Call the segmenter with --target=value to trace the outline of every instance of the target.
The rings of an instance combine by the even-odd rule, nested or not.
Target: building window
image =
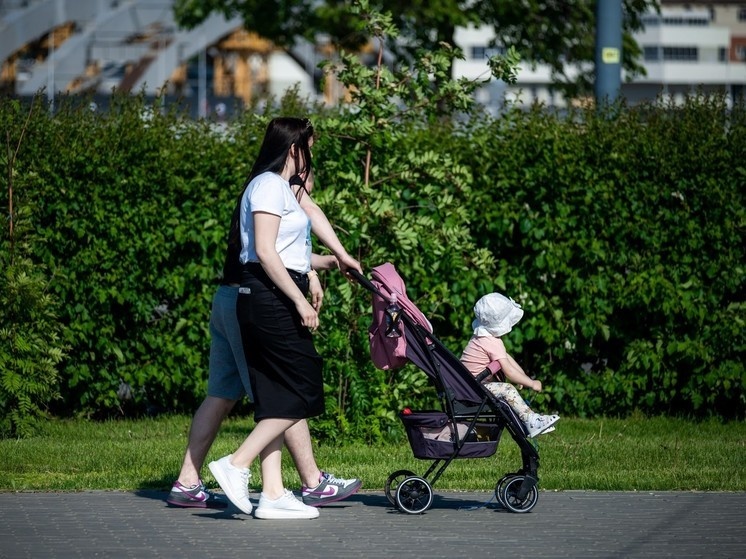
[[[647,61],[656,61],[660,60],[660,50],[658,46],[643,46],[644,60]]]
[[[671,15],[645,14],[641,19],[644,27],[656,27],[661,25],[682,27],[680,26],[708,26],[710,22],[714,20],[714,13],[711,8],[709,14],[693,14]]]
[[[740,61],[746,61],[746,45],[740,45],[735,48],[735,58]]]
[[[718,61],[721,62],[727,62],[728,60],[728,49],[725,47],[720,47],[718,50]]]
[[[669,61],[694,61],[698,60],[698,51],[697,47],[663,47],[663,59]]]
[[[739,8],[738,15],[738,21],[744,22],[745,20],[746,22],[746,8]]]
[[[676,26],[706,26],[709,24],[709,20],[707,16],[689,15],[679,15],[675,16],[663,16],[662,21],[665,25]]]

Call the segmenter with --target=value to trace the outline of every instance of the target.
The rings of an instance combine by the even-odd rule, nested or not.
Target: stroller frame
[[[385,486],[385,493],[389,502],[403,512],[411,514],[423,514],[433,503],[433,487],[453,460],[461,458],[483,458],[495,454],[503,431],[507,430],[520,449],[522,464],[518,471],[506,473],[495,485],[495,496],[500,504],[511,512],[524,513],[533,509],[538,500],[538,481],[539,455],[536,447],[527,436],[527,430],[507,403],[493,395],[481,382],[482,376],[475,378],[452,352],[430,331],[415,321],[404,308],[399,319],[406,341],[406,359],[421,369],[433,382],[443,409],[417,412],[406,410],[398,414],[404,424],[415,458],[434,460],[421,477],[408,470],[397,470],[388,477]],[[449,427],[453,437],[448,441],[427,439],[423,432],[431,429]],[[382,293],[370,280],[354,271],[352,276],[374,295],[388,302],[388,296]]]

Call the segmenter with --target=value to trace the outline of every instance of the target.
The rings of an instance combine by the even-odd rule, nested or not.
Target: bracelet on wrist
[[[318,277],[318,275],[317,271],[312,269],[307,274],[310,280],[310,278],[316,276],[314,277]]]

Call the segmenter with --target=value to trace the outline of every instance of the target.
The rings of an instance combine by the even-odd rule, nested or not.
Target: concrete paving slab
[[[319,519],[302,521],[265,521],[248,516],[231,507],[224,511],[170,508],[165,502],[166,493],[154,491],[130,492],[95,491],[74,493],[0,493],[0,557],[10,559],[35,558],[225,558],[229,557],[370,558],[459,558],[463,557],[560,558],[678,558],[746,559],[746,493],[702,492],[540,492],[538,505],[529,513],[515,514],[500,507],[489,493],[436,492],[432,507],[422,515],[407,515],[391,507],[383,492],[362,492],[348,499],[322,508]]]

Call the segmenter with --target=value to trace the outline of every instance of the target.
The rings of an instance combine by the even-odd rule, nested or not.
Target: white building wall
[[[298,92],[301,98],[307,98],[315,101],[317,96],[315,91],[312,77],[294,60],[284,52],[276,51],[270,55],[268,63],[269,67],[269,75],[272,77],[269,83],[270,95],[279,100],[287,90],[298,85]]]
[[[477,96],[477,101],[486,107],[497,111],[505,102],[528,105],[538,102],[551,106],[566,106],[560,94],[551,92],[551,69],[545,65],[534,66],[523,62],[519,67],[517,85],[509,85],[492,79],[489,85],[482,88]],[[454,75],[472,80],[485,79],[491,77],[487,59],[489,55],[499,52],[495,49],[488,46],[495,37],[494,29],[489,26],[477,27],[471,26],[466,28],[457,28],[454,37],[454,42],[464,52],[465,60],[455,60],[454,65]],[[485,53],[484,58],[473,58],[474,50]]]
[[[658,26],[649,28],[635,36],[636,40],[640,45],[649,44],[654,44],[670,46],[690,46],[694,45],[702,47],[727,47],[729,43],[730,31],[727,27],[684,27]]]

